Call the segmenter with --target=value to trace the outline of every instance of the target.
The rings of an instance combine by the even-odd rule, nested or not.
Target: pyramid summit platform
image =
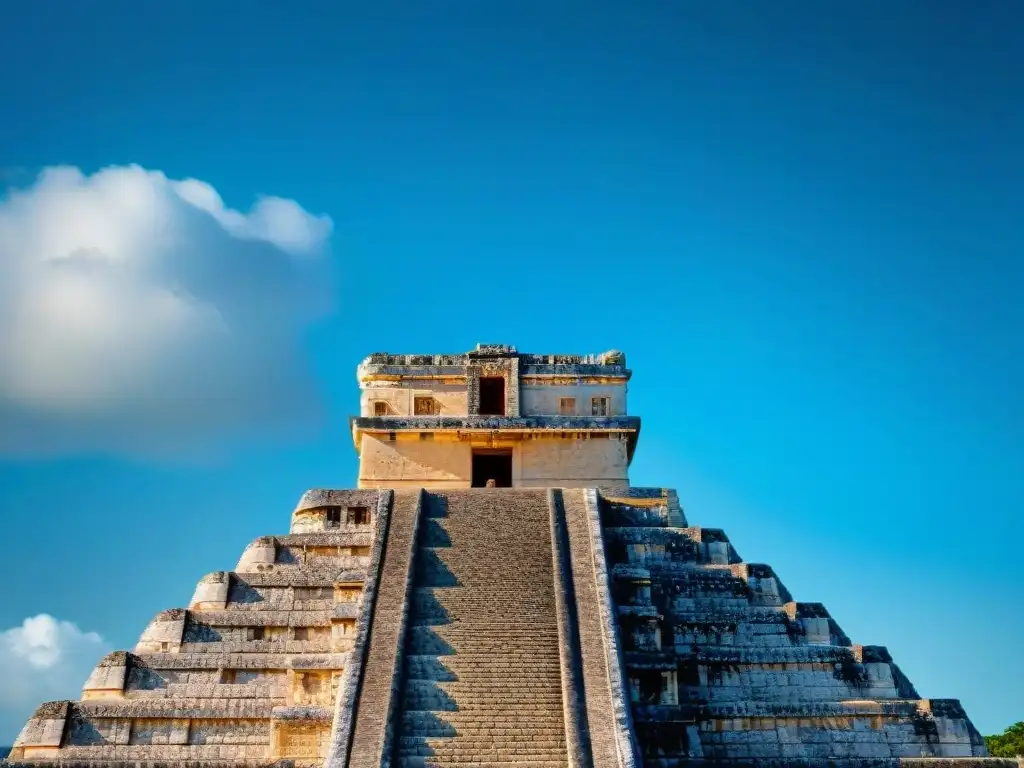
[[[349,768],[472,766],[495,768],[674,768],[678,766],[906,766],[1019,768],[1016,760],[987,758],[983,740],[956,699],[922,699],[883,646],[853,644],[822,604],[795,601],[769,565],[744,562],[721,529],[690,526],[673,489],[631,487],[628,473],[641,425],[627,410],[628,368],[620,351],[588,356],[522,354],[506,345],[482,345],[462,355],[371,355],[357,368],[362,404],[350,427],[360,461],[357,489],[307,491],[291,514],[290,533],[263,537],[247,546],[233,571],[217,571],[201,579],[187,607],[159,611],[131,650],[108,654],[88,678],[79,701],[44,702],[22,729],[6,766],[319,766]]]

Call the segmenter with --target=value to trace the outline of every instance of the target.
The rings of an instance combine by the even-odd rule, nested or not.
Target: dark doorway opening
[[[480,395],[479,406],[479,414],[505,416],[505,379],[501,377],[481,377],[479,381],[479,391]]]
[[[488,480],[495,480],[495,487],[506,488],[512,487],[512,451],[474,451],[472,455],[472,487],[486,487]]]

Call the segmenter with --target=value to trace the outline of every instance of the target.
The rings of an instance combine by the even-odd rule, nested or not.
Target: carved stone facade
[[[480,345],[466,355],[370,355],[359,367],[358,375],[362,393],[361,416],[353,420],[353,436],[360,459],[359,486],[388,488],[421,487],[465,488],[484,485],[489,478],[473,478],[476,455],[507,455],[507,481],[511,487],[599,487],[609,491],[629,488],[628,470],[641,422],[627,413],[626,390],[631,373],[625,366],[625,356],[616,351],[594,356],[528,355],[506,345]]]
[[[41,704],[18,737],[10,766],[328,766],[332,768],[451,766],[614,768],[709,766],[1018,768],[1017,761],[986,758],[983,741],[956,700],[921,698],[883,646],[854,645],[821,603],[796,602],[769,565],[743,562],[722,530],[689,526],[674,490],[630,487],[626,472],[640,425],[625,409],[626,359],[618,351],[587,357],[524,355],[510,347],[483,344],[467,355],[410,356],[372,355],[358,369],[365,400],[352,428],[361,457],[360,485],[380,488],[308,491],[293,511],[289,535],[260,537],[246,548],[234,571],[212,573],[200,581],[188,606],[157,613],[132,651],[109,654],[87,679],[81,700]],[[481,403],[499,390],[481,393],[480,379],[501,379],[504,414],[481,413]]]

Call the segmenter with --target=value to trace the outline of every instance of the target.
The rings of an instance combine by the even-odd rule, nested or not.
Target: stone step
[[[561,687],[556,679],[548,683],[534,684],[525,679],[514,681],[510,684],[496,687],[492,684],[493,680],[478,681],[472,680],[457,682],[446,682],[415,680],[409,680],[407,689],[410,696],[430,695],[436,693],[441,693],[453,696],[466,696],[477,697],[488,694],[499,698],[503,696],[509,697],[509,700],[523,696],[561,696]]]
[[[488,609],[478,609],[467,607],[421,609],[410,611],[410,625],[435,624],[439,625],[454,624],[492,626],[530,627],[531,620],[536,621],[536,611],[532,608],[528,611],[517,612],[498,605]],[[550,626],[550,623],[536,623],[537,628]]]
[[[519,745],[503,746],[481,743],[467,745],[463,747],[427,747],[409,750],[398,749],[398,758],[420,756],[439,761],[447,759],[448,762],[461,763],[468,760],[476,761],[507,761],[523,759],[557,760],[567,758],[567,750],[563,747],[545,747],[530,748]]]
[[[406,750],[402,749],[397,750],[398,759],[410,757],[425,757],[432,760],[457,763],[486,761],[489,765],[492,761],[510,761],[523,759],[532,760],[567,760],[567,750],[563,747],[544,747],[533,749],[522,748],[518,746],[502,747],[489,746],[485,743],[456,748],[427,748]]]
[[[504,712],[513,714],[527,707],[533,707],[539,710],[547,710],[553,715],[561,713],[562,699],[560,695],[547,697],[542,695],[532,696],[503,697],[496,693],[490,696],[461,695],[457,700],[439,694],[432,696],[424,694],[409,694],[402,700],[406,711],[453,712],[461,712],[468,713],[473,711]]]
[[[521,733],[517,734],[498,731],[493,734],[478,734],[471,737],[461,733],[454,737],[440,737],[401,736],[398,741],[400,749],[407,753],[418,754],[432,754],[423,750],[434,749],[438,755],[443,751],[451,751],[456,748],[464,749],[472,746],[485,747],[489,744],[499,748],[519,748],[525,752],[542,750],[555,751],[566,748],[564,735],[552,735],[541,738],[536,738],[530,734]]]
[[[410,639],[406,647],[410,655],[429,656],[444,659],[460,656],[474,661],[490,657],[510,661],[553,661],[558,658],[557,650],[542,646],[533,646],[521,647],[477,644],[471,645],[445,642],[443,638],[432,638],[419,637]]]
[[[449,623],[432,629],[434,633],[445,636],[490,639],[515,638],[517,643],[536,642],[549,642],[553,639],[557,641],[558,633],[557,624],[553,621],[527,623],[510,620],[501,622],[491,621],[484,621],[470,615],[457,617]],[[422,632],[422,627],[416,629]]]
[[[403,700],[403,705],[407,711],[455,712],[477,710],[514,712],[530,706],[539,709],[547,708],[554,714],[561,715],[562,698],[560,694],[549,696],[545,694],[512,696],[495,693],[489,696],[464,694],[455,699],[440,693],[434,695],[407,693]]]
[[[507,667],[516,661],[514,655],[483,653],[474,655],[460,653],[447,655],[427,654],[409,654],[408,658],[417,659],[410,663],[410,668],[437,668],[441,667],[451,670],[459,670],[474,669],[482,667]],[[539,658],[534,658],[530,668],[542,674],[547,670],[558,672],[560,665],[558,659],[551,655],[546,655]]]
[[[467,768],[567,768],[567,759],[547,760],[533,760],[483,761],[475,760],[457,761],[427,757],[411,756],[405,756],[398,759],[398,767],[403,768],[440,768],[455,764],[461,765]]]
[[[441,658],[456,656],[478,657],[491,655],[508,659],[526,658],[550,661],[559,657],[557,648],[551,648],[549,644],[541,643],[519,644],[509,640],[486,641],[482,640],[470,641],[460,641],[450,638],[418,634],[409,639],[407,647],[411,655],[430,655]],[[804,662],[811,659],[799,659]]]
[[[416,674],[425,672],[450,673],[509,670],[519,668],[519,661],[507,655],[482,654],[474,658],[466,654],[453,654],[444,656],[417,654],[406,655],[406,674],[411,675],[410,679],[415,679]],[[553,656],[534,658],[528,665],[530,672],[539,676],[560,673],[560,661]]]
[[[485,679],[495,676],[519,676],[547,680],[560,677],[560,667],[554,659],[531,664],[529,659],[517,659],[506,657],[486,655],[475,659],[465,658],[460,655],[435,657],[442,663],[430,665],[416,663],[407,667],[407,679],[436,679],[454,682],[459,679],[468,680],[464,677],[451,677],[462,675],[480,676]],[[440,675],[439,679],[433,676]]]
[[[403,715],[403,723],[407,723],[410,730],[420,727],[432,727],[440,723],[457,729],[466,728],[531,728],[537,726],[564,728],[559,711],[552,709],[545,711],[540,710],[528,712],[521,707],[503,708],[491,706],[449,712],[434,710],[404,710]]]
[[[540,630],[529,630],[519,633],[507,630],[493,629],[480,625],[474,626],[470,624],[449,624],[429,627],[419,626],[409,627],[408,638],[439,639],[470,646],[489,647],[511,646],[517,648],[553,648],[557,653],[558,631]]]
[[[557,670],[546,671],[537,676],[527,669],[514,669],[498,667],[473,669],[471,667],[460,671],[444,670],[429,670],[421,668],[416,670],[407,670],[405,679],[410,682],[464,682],[492,687],[496,686],[500,687],[518,679],[542,679],[556,686],[561,678]]]
[[[542,719],[528,723],[528,728],[522,725],[462,723],[457,726],[445,721],[444,717],[450,717],[450,713],[438,713],[434,715],[423,713],[414,713],[424,719],[417,721],[404,719],[401,732],[403,738],[419,739],[430,738],[442,738],[460,736],[485,738],[503,734],[509,734],[529,738],[564,737],[564,729],[561,724],[555,725],[544,725]]]

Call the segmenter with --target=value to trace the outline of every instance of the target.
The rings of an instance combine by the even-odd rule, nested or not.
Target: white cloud
[[[58,620],[46,613],[24,619],[21,625],[0,632],[0,743],[9,744],[39,703],[47,700],[80,698],[82,687],[96,663],[110,650],[101,636],[94,632],[83,632],[74,623]]]
[[[213,186],[194,179],[172,181],[159,172],[130,166],[108,168],[89,176],[72,167],[49,168],[27,189],[13,191],[0,204],[0,453],[57,453],[83,451],[189,452],[234,429],[288,425],[308,414],[314,398],[300,347],[301,331],[325,309],[329,283],[323,251],[333,225],[327,217],[312,216],[294,201],[261,196],[248,214],[227,208]]]
[[[199,180],[189,179],[171,183],[172,188],[183,200],[208,213],[215,219],[231,234],[242,239],[264,240],[292,254],[301,254],[315,251],[329,235],[332,227],[330,220],[324,217],[314,218],[304,211],[295,201],[274,197],[260,197],[249,216],[225,207],[219,195],[213,187]]]

